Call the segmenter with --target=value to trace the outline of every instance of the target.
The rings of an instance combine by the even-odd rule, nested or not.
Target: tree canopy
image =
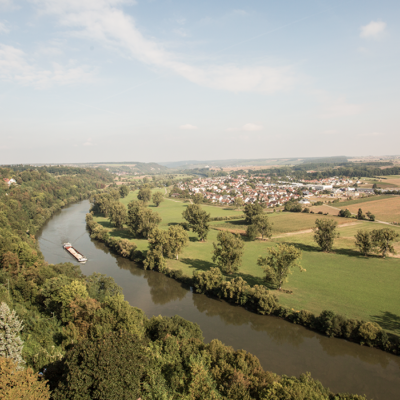
[[[203,210],[202,210],[200,206],[196,204],[189,204],[186,209],[182,214],[183,218],[188,222],[193,231],[198,234],[200,240],[203,241],[206,239],[209,231],[210,214]]]
[[[314,234],[314,241],[320,246],[322,251],[327,252],[333,251],[332,250],[335,238],[339,237],[339,233],[336,230],[337,226],[337,222],[331,219],[316,219],[315,223],[315,227],[313,228]]]
[[[218,243],[213,243],[214,251],[212,259],[224,273],[231,274],[237,271],[241,263],[243,252],[244,244],[241,238],[237,235],[235,235],[227,231],[220,231],[217,236]]]

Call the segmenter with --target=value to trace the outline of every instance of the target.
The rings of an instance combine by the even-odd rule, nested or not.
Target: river
[[[193,293],[174,280],[156,272],[143,270],[130,261],[110,253],[104,244],[91,240],[86,228],[85,215],[89,209],[89,201],[83,201],[64,208],[50,219],[37,236],[41,250],[48,263],[73,262],[78,264],[62,247],[62,243],[69,241],[88,258],[88,263],[81,265],[82,272],[87,275],[97,272],[113,277],[117,284],[122,287],[126,299],[130,304],[143,310],[149,318],[154,315],[170,316],[179,315],[186,319],[199,324],[203,332],[206,342],[217,339],[236,349],[244,349],[256,355],[265,369],[276,373],[297,376],[304,372],[308,371],[325,386],[336,392],[348,392],[366,395],[369,399],[382,400],[396,400],[400,398],[400,357],[389,354],[379,350],[361,346],[341,339],[331,339],[297,325],[287,322],[275,317],[257,315],[247,311],[242,307],[230,305],[224,301]]]

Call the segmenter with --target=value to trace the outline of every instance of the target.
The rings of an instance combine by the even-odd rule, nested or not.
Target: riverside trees
[[[133,200],[128,205],[128,213],[127,224],[132,234],[136,237],[140,237],[147,238],[152,230],[161,222],[161,218],[158,213],[154,212],[148,208],[145,207],[143,203],[139,201]]]
[[[206,239],[209,231],[210,214],[203,210],[201,208],[198,204],[190,204],[182,214],[183,218],[188,222],[190,227],[194,232],[198,234],[200,240],[203,241]]]
[[[179,255],[189,240],[187,232],[179,225],[171,225],[167,231],[156,228],[149,235],[149,239],[150,249],[148,250],[144,264],[145,269],[157,269],[162,272],[166,265],[165,261],[165,257],[178,259]]]
[[[299,262],[302,254],[301,251],[292,245],[284,244],[279,244],[278,246],[270,249],[268,255],[265,257],[258,257],[257,264],[262,267],[263,267],[266,274],[266,281],[281,288],[283,283],[287,281],[287,276],[291,273],[291,269],[297,266],[301,272],[306,271],[301,266]]]
[[[237,271],[239,266],[240,266],[243,253],[244,244],[240,237],[229,232],[225,231],[220,231],[217,236],[218,243],[213,243],[214,249],[214,254],[212,259],[224,273],[231,274]]]

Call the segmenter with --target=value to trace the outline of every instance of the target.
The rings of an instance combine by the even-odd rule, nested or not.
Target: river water
[[[88,258],[88,263],[81,265],[82,272],[87,275],[97,272],[113,277],[117,284],[122,287],[126,299],[130,304],[143,310],[149,318],[154,315],[170,316],[179,315],[186,319],[199,324],[203,332],[206,342],[217,339],[236,349],[244,349],[256,355],[265,369],[276,373],[297,376],[304,372],[308,371],[325,386],[336,392],[348,392],[366,395],[369,399],[382,400],[400,400],[400,357],[389,354],[379,350],[365,347],[339,339],[331,339],[275,317],[257,315],[247,311],[243,308],[203,295],[193,293],[174,280],[156,272],[143,270],[130,261],[112,254],[102,243],[91,240],[86,229],[85,216],[89,209],[89,201],[83,201],[67,207],[52,217],[38,235],[39,244],[45,258],[49,263],[70,262],[80,264],[61,247],[62,243],[69,242]]]

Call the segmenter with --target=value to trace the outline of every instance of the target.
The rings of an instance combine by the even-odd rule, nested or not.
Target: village
[[[362,188],[356,187],[362,182],[345,178],[334,177],[318,180],[300,180],[296,182],[289,176],[279,178],[276,182],[271,182],[271,177],[261,176],[246,176],[240,175],[236,177],[228,176],[208,178],[196,178],[188,182],[180,182],[175,186],[182,191],[188,191],[191,197],[199,193],[203,195],[205,201],[225,205],[231,205],[240,200],[245,204],[258,202],[269,208],[273,208],[281,206],[290,201],[297,201],[303,205],[309,205],[322,199],[338,199],[342,198],[346,199],[374,195],[374,190],[370,188]],[[181,197],[179,193],[172,192],[170,197]]]

